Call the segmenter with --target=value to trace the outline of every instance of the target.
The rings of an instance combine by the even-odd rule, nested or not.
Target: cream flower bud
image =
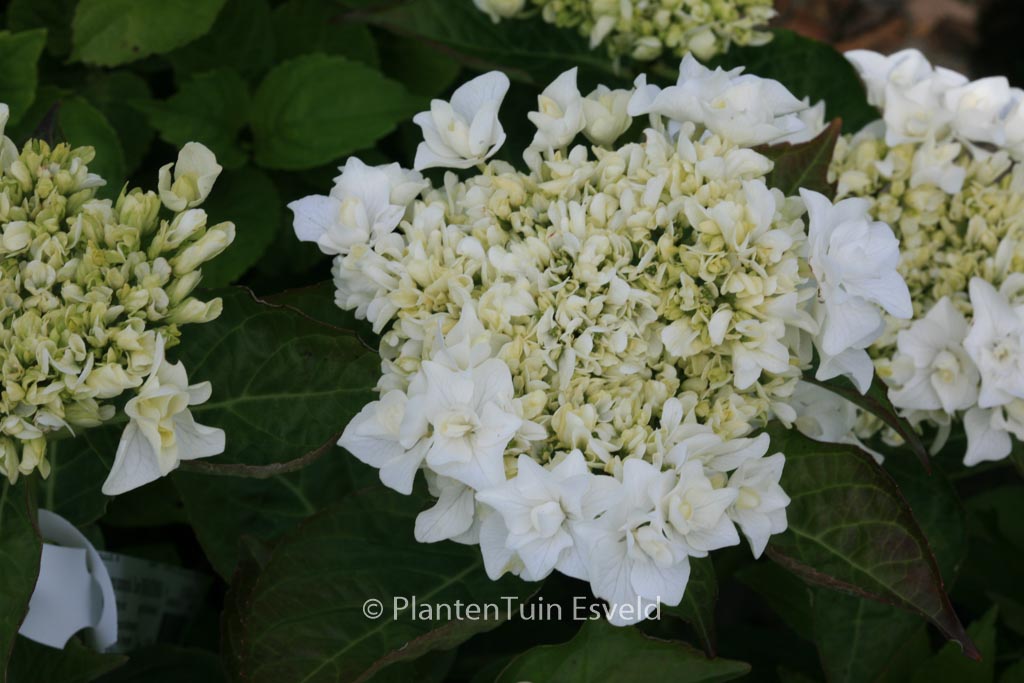
[[[199,268],[202,264],[218,255],[231,244],[235,236],[235,227],[233,223],[225,222],[212,227],[198,240],[188,246],[170,261],[176,276],[182,276]]]
[[[154,192],[143,192],[136,188],[130,192],[121,194],[116,205],[121,222],[139,229],[144,234],[150,233],[157,225],[157,220],[161,204],[160,198]]]
[[[522,12],[526,4],[526,0],[473,0],[477,8],[489,15],[494,23],[498,23],[503,18],[511,18]]]
[[[594,91],[587,95],[582,104],[586,124],[582,133],[595,145],[610,146],[630,127],[632,120],[627,110],[633,91],[621,89],[612,90],[600,84]]]
[[[164,165],[160,170],[158,187],[160,199],[168,209],[178,212],[198,206],[205,201],[223,168],[216,161],[216,157],[206,146],[196,142],[188,142],[180,151],[176,163]],[[173,181],[171,172],[173,166]]]
[[[193,298],[189,298],[171,310],[167,316],[167,320],[175,324],[205,323],[215,319],[219,316],[223,308],[222,299],[214,299],[208,302],[203,302]]]
[[[165,290],[167,294],[169,303],[172,306],[176,305],[185,299],[198,285],[202,277],[201,271],[193,271],[179,277],[172,282]]]

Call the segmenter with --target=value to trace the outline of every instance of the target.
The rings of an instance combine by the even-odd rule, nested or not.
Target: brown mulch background
[[[889,53],[908,47],[920,49],[935,63],[978,77],[999,74],[1006,75],[1014,85],[1024,87],[1024,0],[775,0],[779,16],[775,24],[832,44],[842,50],[864,48]]]

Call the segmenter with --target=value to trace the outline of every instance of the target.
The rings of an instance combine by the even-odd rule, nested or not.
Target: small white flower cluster
[[[858,71],[866,87],[869,102],[881,110],[885,124],[885,142],[891,146],[907,143],[920,143],[958,140],[979,153],[991,145],[1003,149],[1019,160],[1024,154],[1024,90],[1010,86],[1007,78],[999,76],[970,81],[967,77],[949,69],[934,66],[916,49],[907,49],[888,56],[867,50],[855,50],[846,53],[846,57]]]
[[[653,60],[666,53],[677,56],[691,53],[700,59],[707,60],[728,50],[731,44],[746,45],[761,45],[770,41],[771,33],[764,29],[776,13],[771,0],[473,0],[474,4],[494,21],[529,15],[532,6],[539,8],[544,21],[559,27],[576,28],[581,35],[588,38],[592,49],[604,44],[612,58],[627,56],[641,61]]]
[[[497,71],[476,78],[414,119],[424,131],[414,171],[348,160],[329,196],[310,196],[292,203],[297,236],[333,255],[337,305],[371,322],[382,335],[380,396],[351,421],[338,444],[377,469],[384,484],[408,495],[421,468],[437,504],[417,517],[415,535],[422,543],[450,539],[480,545],[490,577],[510,572],[537,581],[554,570],[589,581],[596,595],[614,604],[679,604],[693,558],[746,539],[757,557],[773,534],[785,530],[788,499],[779,484],[785,457],[770,452],[767,434],[752,435],[774,416],[788,423],[799,418],[789,401],[816,343],[833,362],[818,373],[872,375],[865,348],[884,330],[882,311],[909,316],[908,290],[896,272],[898,245],[886,225],[868,220],[863,199],[832,204],[814,191],[788,198],[765,182],[773,163],[751,147],[817,133],[816,116],[778,83],[731,71],[709,71],[687,56],[677,84],[662,90],[640,78],[633,92],[600,87],[585,98],[577,88],[575,69],[560,76],[539,97],[534,141],[523,154],[528,171],[489,159],[505,139],[497,114],[509,80]],[[641,113],[651,120],[640,142],[615,143]],[[449,171],[436,188],[417,171],[431,167],[470,169],[462,178]],[[581,134],[594,145],[574,144]]]
[[[209,396],[209,383],[189,386],[183,366],[166,363],[163,348],[177,342],[182,324],[209,321],[221,313],[221,300],[201,301],[190,295],[201,279],[200,266],[223,250],[235,236],[230,222],[208,227],[206,213],[196,208],[207,196],[220,169],[209,149],[192,142],[183,148],[176,164],[168,164],[160,173],[159,193],[124,190],[115,202],[95,198],[95,191],[106,182],[86,168],[94,150],[30,140],[20,153],[9,139],[3,136],[0,157],[0,360],[4,384],[0,400],[0,472],[12,481],[37,469],[44,478],[51,472],[47,445],[115,419],[115,400],[133,391],[123,410],[129,421],[103,491],[109,495],[119,494],[170,472],[181,459],[209,456],[224,450],[224,433],[195,424],[187,408]],[[170,220],[159,218],[161,203],[176,213]],[[8,115],[7,105],[0,105],[0,137]]]
[[[1007,457],[1012,449],[1011,435],[1024,442],[1024,281],[1024,167],[1016,161],[1024,152],[1024,91],[1010,87],[1004,78],[986,78],[971,82],[959,73],[932,67],[919,52],[907,50],[888,57],[860,50],[847,54],[865,80],[870,100],[880,107],[884,119],[839,142],[831,169],[840,197],[864,197],[873,216],[892,225],[901,242],[902,258],[899,267],[913,298],[914,321],[888,319],[887,330],[871,348],[880,375],[888,382],[890,400],[913,424],[931,424],[937,431],[936,449],[944,443],[955,421],[963,421],[969,441],[963,461],[968,465]],[[878,430],[877,423],[860,424],[862,436]],[[826,430],[841,433],[838,422]]]

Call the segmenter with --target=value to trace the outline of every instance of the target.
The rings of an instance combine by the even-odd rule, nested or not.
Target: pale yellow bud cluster
[[[126,390],[140,386],[152,367],[158,334],[171,346],[178,341],[180,324],[209,321],[221,313],[220,299],[204,302],[191,295],[201,278],[199,267],[222,251],[234,238],[234,225],[227,223],[209,227],[203,209],[189,209],[161,218],[161,199],[155,192],[123,191],[116,201],[96,199],[95,192],[105,181],[87,170],[95,151],[32,140],[0,175],[0,365],[4,374],[0,400],[0,473],[12,480],[36,470],[48,476],[47,441],[101,424],[115,414],[114,400]],[[186,172],[178,183],[188,183]]]
[[[533,0],[533,5],[539,8],[544,21],[560,27],[575,28],[590,41],[592,48],[604,44],[612,58],[626,57],[643,61],[653,60],[663,55],[681,56],[689,52],[699,59],[707,60],[728,50],[731,44],[746,45],[760,45],[768,42],[772,35],[764,29],[775,14],[771,0]]]

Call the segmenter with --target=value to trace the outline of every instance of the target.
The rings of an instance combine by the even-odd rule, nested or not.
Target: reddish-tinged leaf
[[[902,607],[925,616],[951,640],[958,642],[968,656],[977,657],[977,651],[956,615],[945,592],[940,571],[928,541],[894,480],[866,453],[853,446],[819,443],[793,431],[771,428],[772,447],[787,455],[781,484],[793,501],[787,509],[788,531],[773,537],[768,549],[769,557],[810,583]]]
[[[771,159],[775,165],[767,179],[768,185],[780,189],[788,196],[797,195],[800,188],[816,191],[831,199],[835,197],[836,188],[835,183],[828,181],[828,171],[836,143],[841,133],[842,125],[841,119],[835,118],[815,139],[802,143],[785,143],[774,145],[763,145],[756,148],[758,152]]]

